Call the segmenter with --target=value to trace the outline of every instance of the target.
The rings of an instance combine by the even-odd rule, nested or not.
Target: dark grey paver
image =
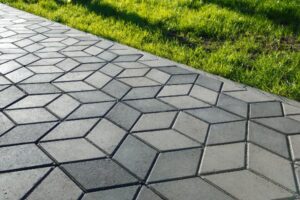
[[[196,148],[197,149],[192,149],[162,153],[159,155],[155,164],[153,167],[151,172],[147,181],[157,181],[169,179],[176,178],[191,176],[195,175],[198,169],[198,162],[200,158],[201,152],[202,154],[202,149]]]
[[[97,192],[88,193],[81,199],[84,200],[92,200],[96,199],[107,200],[132,200],[138,188],[138,186],[131,186],[127,187],[123,187],[114,189],[104,190]]]
[[[108,113],[107,118],[116,123],[127,130],[131,128],[132,126],[136,121],[140,115],[140,113],[134,109],[122,103],[119,103]]]
[[[190,179],[186,179],[159,183],[151,185],[156,190],[167,198],[169,199],[176,200],[187,199],[185,200],[206,199],[222,200],[229,199],[233,199],[224,193],[220,191],[206,182],[199,178],[188,178]]]
[[[244,141],[246,138],[246,121],[239,121],[237,122],[231,122],[227,123],[215,124],[211,125],[209,133],[207,140],[207,144],[219,144],[233,142]],[[250,137],[251,139],[251,134]]]
[[[264,125],[282,132],[283,133],[288,134],[295,133],[299,133],[300,131],[300,122],[294,120],[289,118],[283,117],[277,117],[275,118],[266,118],[256,119],[255,121]]]
[[[263,102],[259,103],[256,103],[250,104],[250,116],[251,118],[262,117],[272,117],[281,116],[283,115],[282,110],[281,104],[278,102]]]
[[[287,158],[289,158],[288,146],[286,137],[285,135],[265,127],[255,123],[251,122],[249,122],[249,141],[264,147],[278,154]]]
[[[231,112],[241,116],[243,117],[247,117],[248,115],[248,107],[247,103],[234,98],[223,94],[220,94],[217,105],[221,108],[223,109]]]
[[[176,115],[176,112],[162,112],[158,113],[151,113],[143,114],[139,119],[133,128],[132,131],[142,131],[159,129],[170,128],[171,125]]]
[[[156,151],[142,142],[135,138],[131,136],[128,136],[119,148],[113,158],[127,168],[133,173],[137,176],[142,179],[144,179],[147,174],[156,155]]]
[[[103,91],[112,96],[119,99],[123,97],[130,89],[130,87],[120,82],[120,81],[113,80],[110,82],[102,88],[102,92]]]
[[[160,91],[158,95],[159,97],[166,96],[174,96],[183,95],[187,95],[190,90],[190,89],[192,85],[190,84],[184,84],[182,85],[167,85],[163,87],[161,91]]]
[[[97,117],[101,117],[105,115],[108,111],[114,104],[114,102],[100,102],[102,103],[97,103],[83,104],[68,117],[68,119],[77,119],[86,118]]]
[[[100,91],[82,91],[84,92],[79,92],[69,93],[70,95],[82,103],[93,103],[107,101],[112,101],[115,99]]]
[[[80,183],[87,190],[99,188],[104,188],[114,186],[118,186],[131,183],[135,183],[136,179],[125,170],[113,161],[109,159],[103,159],[99,160],[89,161],[67,164],[61,166],[74,177],[74,179]]]
[[[190,84],[194,83],[195,79],[197,78],[197,74],[189,74],[187,75],[176,75],[170,76],[172,77],[168,80],[167,84]]]

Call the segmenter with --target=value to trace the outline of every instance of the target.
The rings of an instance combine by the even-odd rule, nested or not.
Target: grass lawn
[[[3,3],[7,3],[12,6],[50,19],[84,31],[88,32],[156,54],[215,74],[277,94],[298,100],[300,100],[300,0],[76,0],[68,4],[64,4],[54,0],[0,0]]]

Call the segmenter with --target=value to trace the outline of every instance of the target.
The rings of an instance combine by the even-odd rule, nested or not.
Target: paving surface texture
[[[297,199],[299,194],[300,160],[300,104],[296,102],[269,94],[225,79],[194,70],[182,65],[88,34],[0,4],[0,200],[26,199],[35,200],[47,199],[66,200],[70,199],[133,200],[157,200],[168,199],[172,200],[235,199]]]

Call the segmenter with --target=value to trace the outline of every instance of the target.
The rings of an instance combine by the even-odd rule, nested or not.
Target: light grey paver
[[[185,66],[115,42],[73,29],[64,25],[0,4],[0,182],[0,199],[62,199],[149,200],[248,199],[298,199],[300,180],[300,155],[299,151],[300,139],[300,103],[281,97],[272,95],[244,85]]]
[[[127,137],[120,147],[117,151],[113,158],[127,168],[133,173],[137,176],[142,179],[144,179],[147,174],[156,155],[156,151],[142,142],[135,138],[131,136],[127,136]]]
[[[97,158],[105,157],[105,154],[98,149],[94,146],[84,139],[71,139],[73,140],[68,140],[54,141],[42,143],[40,144],[56,161],[60,163],[74,161],[90,159]]]
[[[169,199],[176,200],[180,200],[184,199],[187,200],[204,199],[225,200],[233,199],[224,193],[220,191],[206,182],[199,178],[189,178],[191,179],[186,179],[166,182],[154,184],[151,186],[155,187],[153,188],[165,196]]]
[[[42,182],[42,183],[38,185],[36,189],[31,193],[27,199],[30,200],[38,200],[42,199],[46,200],[50,200],[54,199],[59,200],[75,200],[80,196],[82,192],[80,188],[68,177],[58,168],[55,168]]]

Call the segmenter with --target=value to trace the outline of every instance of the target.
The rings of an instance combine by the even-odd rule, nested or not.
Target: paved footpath
[[[300,103],[272,95],[163,59],[135,49],[94,36],[0,4],[0,200],[28,199],[33,200],[66,200],[71,199],[94,200],[171,200],[284,199],[296,199],[299,193],[300,161]]]

